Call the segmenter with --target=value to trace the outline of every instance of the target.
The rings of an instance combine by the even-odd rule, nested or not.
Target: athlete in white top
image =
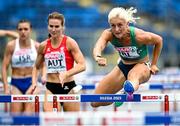
[[[5,50],[4,57],[2,65],[2,78],[4,85],[4,93],[7,94],[33,94],[38,92],[37,88],[33,85],[32,84],[32,71],[37,55],[37,49],[39,45],[39,43],[34,41],[30,37],[32,27],[30,22],[26,20],[20,20],[17,27],[17,30],[19,34],[19,38],[8,42]],[[11,103],[11,107],[10,108],[11,112],[31,112],[35,111],[33,109],[34,105],[32,103],[28,103],[24,105],[22,104],[24,103]],[[7,80],[7,74],[8,68],[11,63],[12,74],[11,75],[11,91]]]

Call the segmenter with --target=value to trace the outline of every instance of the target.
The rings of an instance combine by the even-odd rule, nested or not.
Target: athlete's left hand
[[[34,84],[32,84],[27,91],[26,94],[34,94],[35,89],[36,91],[37,86]]]
[[[65,79],[66,80],[68,76],[68,75],[66,71],[64,72],[59,72],[59,79],[62,86],[63,87]]]
[[[159,72],[159,68],[155,65],[151,65],[151,69],[150,69],[152,74],[154,75],[155,74],[158,72]]]
[[[41,80],[42,85],[45,85],[46,83],[46,78],[47,77],[43,76],[42,75]]]

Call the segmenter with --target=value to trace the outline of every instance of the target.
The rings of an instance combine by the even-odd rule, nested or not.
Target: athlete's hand
[[[37,87],[36,84],[32,84],[27,91],[26,94],[34,94],[34,90],[35,91]]]
[[[7,84],[5,85],[4,94],[9,95],[10,93],[10,88],[9,84]],[[6,87],[6,85],[7,85],[7,86]]]
[[[100,66],[106,66],[107,65],[107,61],[106,58],[97,56],[95,59],[95,60],[98,64]]]
[[[153,75],[157,73],[158,71],[159,73],[159,68],[155,65],[151,65],[150,70]]]
[[[9,89],[8,89],[4,91],[4,94],[9,95],[11,94]]]
[[[42,85],[45,85],[46,83],[46,77],[42,76],[41,79]]]
[[[68,75],[66,71],[62,72],[59,72],[59,79],[62,86],[63,87],[65,81],[68,77]]]

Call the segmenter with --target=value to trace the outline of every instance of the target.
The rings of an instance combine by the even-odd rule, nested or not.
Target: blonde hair
[[[127,22],[132,23],[136,23],[136,19],[140,19],[140,17],[134,17],[133,13],[134,15],[137,11],[137,9],[135,9],[132,7],[131,7],[128,9],[126,9],[122,7],[117,7],[115,8],[114,8],[109,12],[108,17],[108,21],[110,24],[110,20],[115,17],[117,17],[125,19]]]

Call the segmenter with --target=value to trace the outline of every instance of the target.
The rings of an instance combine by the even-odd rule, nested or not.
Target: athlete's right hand
[[[34,94],[35,91],[37,87],[36,84],[32,84],[27,91],[26,94]]]
[[[5,92],[4,90],[4,94],[9,95],[10,94],[10,90],[6,90]]]
[[[95,60],[98,64],[100,66],[106,66],[107,65],[107,61],[106,58],[102,57],[96,57]]]
[[[4,94],[9,95],[10,93],[10,89],[9,84],[5,84],[8,86],[5,86],[4,93]]]
[[[59,78],[62,88],[63,86],[65,81],[68,77],[67,71],[62,71],[64,72],[59,72]]]
[[[42,76],[41,79],[42,86],[43,85],[47,84],[46,83],[46,77]]]
[[[154,76],[158,71],[159,73],[159,68],[155,65],[151,65],[150,70],[152,75],[153,74]]]

